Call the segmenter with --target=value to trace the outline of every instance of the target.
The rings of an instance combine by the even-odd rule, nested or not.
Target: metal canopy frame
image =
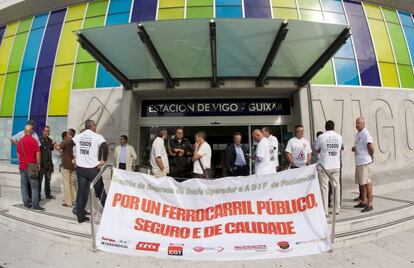
[[[211,66],[212,74],[211,85],[212,87],[216,87],[218,86],[217,69],[217,55],[216,36],[216,25],[215,21],[210,21],[209,27],[210,37],[210,41],[211,61]]]
[[[140,36],[141,40],[147,48],[156,67],[160,72],[165,82],[167,88],[174,88],[175,84],[175,83],[168,70],[161,58],[150,37],[147,32],[145,28],[142,24],[138,24],[138,35]]]
[[[113,65],[111,61],[106,58],[85,36],[81,33],[78,33],[78,42],[82,45],[80,46],[84,49],[94,57],[100,64],[118,80],[127,89],[131,89],[132,87],[132,83],[117,67]]]
[[[219,86],[221,79],[254,79],[256,87],[264,87],[268,81],[268,76],[286,38],[288,34],[289,30],[287,21],[282,22],[274,39],[259,73],[257,77],[218,77],[217,44],[217,29],[215,20],[209,20],[209,40],[211,64],[211,77],[201,78],[179,78],[184,81],[186,80],[211,79],[211,87],[215,88]],[[304,87],[317,73],[328,62],[347,40],[351,35],[349,25],[336,38],[322,54],[301,77],[272,77],[272,79],[290,79],[295,81],[297,87]],[[133,83],[148,82],[152,82],[159,81],[159,79],[130,79],[121,71],[92,43],[83,35],[81,31],[77,31],[78,43],[87,51],[109,72],[127,89],[132,89]],[[139,23],[137,26],[137,33],[148,52],[150,57],[158,70],[165,84],[166,88],[173,88],[179,85],[178,80],[173,78],[161,57],[150,36],[146,30],[143,24]]]
[[[265,62],[261,70],[259,75],[256,79],[256,86],[259,87],[263,87],[265,83],[266,79],[276,57],[280,47],[287,35],[289,30],[287,21],[284,21],[281,25],[273,43],[266,58]]]
[[[339,36],[336,39],[324,52],[315,62],[303,75],[302,77],[297,80],[297,85],[298,87],[302,87],[306,85],[317,73],[318,71],[322,69],[325,65],[336,53],[346,42],[351,35],[350,28],[351,27],[347,27],[347,28],[343,30]]]

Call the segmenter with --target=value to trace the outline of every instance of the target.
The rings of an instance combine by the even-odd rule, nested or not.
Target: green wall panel
[[[335,85],[335,78],[334,74],[333,65],[332,61],[329,61],[317,74],[311,81],[312,84],[326,84]]]
[[[94,17],[99,16],[105,16],[107,9],[108,5],[108,1],[95,1],[89,3],[86,15],[86,18]]]
[[[97,68],[97,63],[95,62],[90,62],[88,63],[82,63],[76,64],[74,77],[73,84],[73,89],[77,89],[94,88],[95,84],[95,80]]]
[[[9,117],[13,116],[14,105],[15,99],[15,93],[17,85],[19,74],[19,73],[15,72],[17,73],[11,73],[6,75],[4,87],[4,92],[2,100],[2,102],[0,110],[0,116],[3,117]]]
[[[410,88],[414,89],[414,76],[413,69],[411,65],[404,65],[398,64],[398,68],[401,82],[401,87],[406,88]]]

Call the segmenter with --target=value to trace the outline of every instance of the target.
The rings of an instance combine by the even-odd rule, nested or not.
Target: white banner
[[[133,255],[180,259],[213,260],[244,260],[299,256],[325,252],[331,250],[330,232],[324,212],[319,187],[316,165],[290,170],[270,175],[239,177],[231,177],[214,180],[194,179],[179,183],[171,178],[158,179],[150,175],[115,169],[96,239],[98,249],[106,251]]]

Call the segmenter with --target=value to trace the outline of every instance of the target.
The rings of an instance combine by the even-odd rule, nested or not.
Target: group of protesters
[[[50,127],[44,125],[40,139],[35,131],[35,122],[31,120],[27,124],[23,130],[12,137],[11,140],[16,146],[18,156],[21,179],[21,188],[23,204],[26,208],[42,211],[44,208],[40,206],[42,181],[44,176],[45,188],[45,199],[56,199],[51,193],[51,174],[54,170],[52,158],[52,151],[56,150],[61,158],[61,163],[60,170],[63,178],[64,198],[62,205],[63,206],[72,208],[77,217],[79,223],[89,220],[87,216],[88,212],[85,210],[88,200],[90,183],[98,174],[102,166],[106,163],[109,151],[107,143],[102,135],[96,133],[96,123],[92,120],[86,120],[84,131],[76,135],[75,129],[69,129],[62,133],[62,141],[59,145],[49,137],[50,133]],[[106,195],[101,177],[94,185],[96,195],[100,200],[102,205],[105,205]]]
[[[52,151],[56,151],[61,159],[60,171],[63,178],[64,199],[61,206],[73,208],[79,223],[89,220],[86,208],[88,200],[90,184],[108,160],[109,149],[104,137],[96,132],[96,123],[92,120],[86,120],[84,130],[77,134],[75,130],[70,128],[62,133],[62,140],[59,144],[50,138],[50,127],[44,125],[40,139],[35,131],[35,122],[30,120],[22,131],[13,136],[11,140],[16,146],[20,168],[22,197],[24,206],[36,210],[45,210],[39,204],[41,197],[42,182],[44,181],[45,199],[56,199],[51,193],[51,175],[54,170]],[[206,132],[201,131],[196,133],[194,146],[184,135],[184,127],[177,127],[173,139],[169,139],[167,128],[158,128],[156,137],[152,144],[150,158],[151,172],[157,179],[168,175],[180,180],[191,178],[212,179],[214,176],[211,164],[212,152],[211,147],[207,142]],[[341,136],[335,132],[335,123],[330,120],[325,123],[325,133],[319,131],[316,141],[312,146],[304,137],[305,128],[301,125],[294,126],[294,136],[288,141],[285,151],[290,170],[303,167],[316,161],[324,167],[318,169],[320,186],[325,213],[328,218],[329,188],[329,177],[333,178],[335,184],[336,198],[333,202],[336,209],[336,213],[340,213],[340,184],[341,152],[344,148]],[[250,174],[249,160],[254,161],[254,174],[260,175],[273,174],[279,170],[279,143],[268,127],[252,130],[252,137],[257,146],[254,154],[250,155],[242,142],[242,134],[238,132],[233,133],[233,143],[229,144],[225,150],[224,165],[229,176],[246,176]],[[359,186],[360,195],[353,201],[360,201],[355,207],[365,212],[372,210],[372,189],[370,165],[373,161],[374,150],[372,138],[365,126],[365,120],[361,117],[356,120],[355,145],[351,148],[355,156],[356,169],[355,174],[355,181]],[[133,147],[128,144],[128,137],[122,134],[120,141],[114,152],[114,164],[117,169],[133,170],[137,156]],[[102,178],[101,177],[94,185],[96,195],[104,207],[106,195]],[[316,157],[312,158],[312,148]]]
[[[311,146],[308,140],[304,138],[304,125],[295,125],[294,130],[294,136],[288,141],[285,151],[290,170],[306,166],[313,163],[319,163],[322,167],[318,167],[318,174],[325,213],[327,217],[330,200],[330,176],[335,184],[335,197],[333,201],[337,214],[340,214],[341,192],[340,174],[341,164],[341,152],[344,148],[341,135],[335,132],[335,124],[332,120],[328,120],[325,125],[325,133],[318,130],[316,142]],[[195,142],[193,146],[184,136],[184,127],[178,127],[175,131],[175,137],[169,141],[167,128],[158,128],[156,137],[151,148],[150,161],[152,174],[156,177],[163,177],[168,175],[180,180],[187,178],[197,178],[210,179],[214,178],[214,171],[212,167],[212,150],[206,139],[206,133],[202,131],[195,133]],[[239,132],[233,133],[233,142],[226,147],[223,164],[229,176],[246,176],[250,174],[249,158],[254,161],[254,174],[260,175],[273,174],[277,172],[279,168],[279,143],[277,138],[272,135],[268,127],[252,130],[252,137],[257,145],[254,155],[248,154],[246,147],[241,143],[243,135]],[[362,208],[362,212],[372,211],[372,189],[370,165],[373,161],[374,148],[372,138],[365,126],[365,119],[361,117],[356,120],[357,133],[355,137],[355,146],[351,147],[355,157],[356,168],[355,175],[355,183],[359,185],[360,194],[354,201],[359,202],[354,208]]]

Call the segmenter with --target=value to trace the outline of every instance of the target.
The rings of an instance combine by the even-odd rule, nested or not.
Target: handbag
[[[27,165],[28,175],[31,178],[37,178],[38,176],[38,166],[37,164],[29,163],[27,160],[27,159],[24,147],[22,141],[20,141],[20,143],[23,153],[23,155]]]
[[[198,159],[200,165],[203,172],[202,177],[202,178],[207,179],[211,179],[213,177],[212,170],[211,168],[204,168],[204,167],[201,161],[199,160],[202,158]]]

